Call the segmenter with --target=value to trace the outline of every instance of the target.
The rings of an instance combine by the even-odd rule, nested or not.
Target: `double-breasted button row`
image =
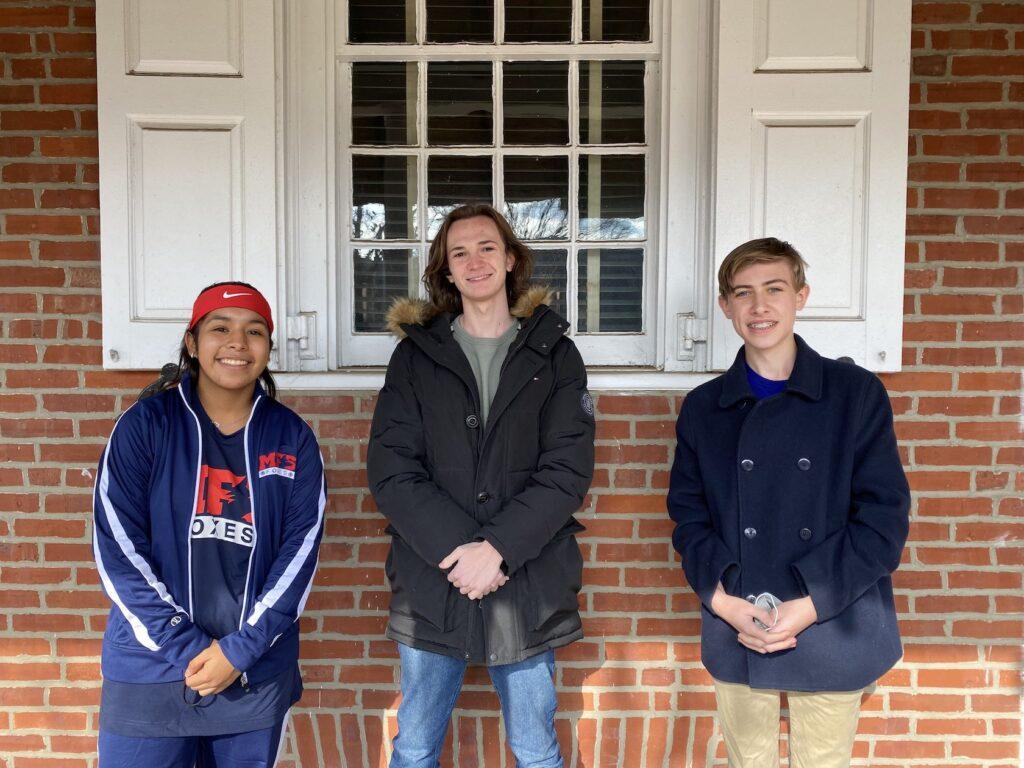
[[[756,537],[757,533],[756,529],[752,527],[748,527],[744,529],[744,534],[748,539],[752,539]]]
[[[797,464],[798,468],[803,471],[809,470],[811,466],[811,462],[809,458],[805,457],[798,459]],[[752,471],[754,468],[754,461],[748,458],[740,461],[740,467],[745,471]]]
[[[477,502],[481,504],[487,503],[490,499],[490,495],[487,491],[483,491],[478,494],[476,498]]]
[[[479,425],[479,420],[478,416],[474,414],[469,414],[465,419],[465,423],[467,427],[472,428],[477,428]]]

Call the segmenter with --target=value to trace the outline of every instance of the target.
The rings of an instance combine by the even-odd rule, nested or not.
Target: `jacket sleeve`
[[[894,431],[891,405],[881,381],[872,375],[862,398],[860,425],[855,438],[850,507],[846,525],[791,565],[812,599],[820,622],[834,618],[880,579],[897,569],[909,530],[910,493],[899,455]]]
[[[406,543],[427,563],[436,566],[457,547],[473,540],[480,526],[451,496],[435,484],[427,471],[424,427],[408,364],[409,342],[402,342],[395,351],[388,366],[384,385],[379,394],[372,422],[367,459],[368,483],[378,508]]]
[[[168,662],[183,669],[191,659],[211,644],[211,638],[191,621],[188,613],[169,592],[152,563],[150,535],[149,485],[154,456],[150,440],[150,427],[145,413],[137,404],[125,412],[117,422],[101,458],[94,489],[93,510],[93,550],[103,589],[125,618],[139,643]]]
[[[556,367],[556,379],[553,391],[541,411],[540,451],[535,469],[521,492],[512,497],[496,515],[480,529],[477,538],[487,540],[502,556],[510,575],[527,562],[538,556],[543,548],[565,525],[573,513],[579,509],[589,489],[594,469],[594,444],[595,426],[592,401],[588,392],[585,366],[576,346],[566,339],[564,356]]]
[[[693,422],[696,417],[691,412],[696,401],[688,397],[684,401],[676,427],[677,443],[667,499],[668,512],[675,525],[673,532],[673,545],[681,556],[683,569],[690,585],[704,605],[710,610],[711,599],[719,582],[728,591],[738,578],[740,569],[739,561],[723,540],[714,526],[706,497],[693,435]]]
[[[282,543],[266,577],[263,590],[256,600],[241,629],[222,638],[218,643],[225,656],[236,669],[246,671],[269,649],[278,636],[288,629],[301,615],[313,583],[323,529],[326,494],[323,459],[312,431],[307,426],[297,448],[295,484],[283,520]]]

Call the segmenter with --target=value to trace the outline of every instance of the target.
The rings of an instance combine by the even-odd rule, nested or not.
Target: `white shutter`
[[[240,279],[258,286],[276,310],[278,302],[275,160],[275,47],[274,0],[99,0],[97,18],[104,359],[108,368],[154,368],[174,359],[196,294],[208,283]]]
[[[754,237],[775,236],[791,242],[809,262],[810,300],[797,321],[797,332],[826,357],[847,356],[875,371],[896,370],[901,364],[910,33],[910,0],[721,0],[719,8],[714,271],[733,247]],[[741,341],[716,307],[711,327],[712,368],[720,370],[729,367]]]

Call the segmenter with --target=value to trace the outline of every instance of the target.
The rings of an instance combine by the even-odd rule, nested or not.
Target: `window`
[[[568,319],[574,336],[590,364],[653,365],[655,360],[653,325],[657,314],[652,287],[658,270],[658,102],[662,55],[654,19],[661,13],[658,0],[510,0],[467,4],[461,0],[351,0],[337,3],[341,24],[337,55],[336,148],[338,359],[341,365],[383,364],[393,344],[385,330],[386,311],[396,297],[421,294],[420,278],[431,242],[446,214],[461,202],[487,202],[495,206],[536,254],[534,280],[552,288],[554,309]]]

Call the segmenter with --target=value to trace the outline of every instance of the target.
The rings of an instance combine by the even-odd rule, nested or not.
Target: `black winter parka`
[[[367,462],[369,485],[379,509],[388,519],[392,543],[385,567],[392,592],[387,636],[408,646],[493,665],[513,663],[583,636],[576,595],[581,587],[582,559],[574,533],[584,528],[573,517],[588,491],[593,472],[594,415],[582,357],[565,333],[569,324],[543,303],[547,290],[533,288],[512,309],[522,323],[506,357],[486,425],[480,418],[480,396],[470,365],[452,334],[453,317],[415,299],[398,301],[389,314],[389,325],[405,337],[394,351],[374,413]],[[473,602],[454,588],[438,565],[457,546],[487,539],[502,556],[510,580],[495,592]]]

